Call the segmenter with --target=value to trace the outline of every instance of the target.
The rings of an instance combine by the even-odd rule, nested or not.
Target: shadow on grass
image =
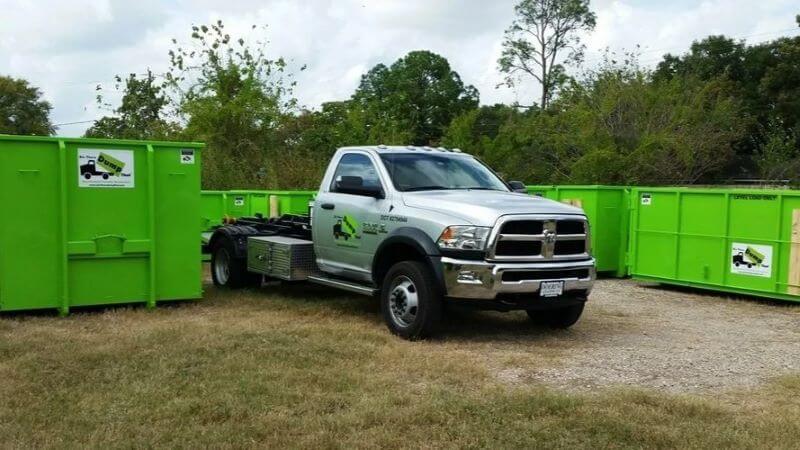
[[[533,323],[523,311],[497,312],[450,306],[446,309],[437,339],[455,339],[460,341],[479,342],[515,341],[524,340],[532,342],[549,339],[555,336],[571,333],[571,330],[557,330]]]

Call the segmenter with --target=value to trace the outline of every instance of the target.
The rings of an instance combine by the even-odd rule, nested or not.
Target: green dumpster
[[[205,190],[201,192],[201,230],[208,230],[221,225],[226,214],[226,206],[227,200],[225,191],[217,191]]]
[[[316,191],[269,190],[237,190],[225,191],[203,190],[201,194],[202,213],[201,218],[201,228],[207,231],[221,225],[226,217],[233,219],[260,214],[265,217],[270,217],[270,203],[274,198],[277,203],[274,210],[275,214],[294,214],[303,215],[308,214],[308,202],[316,195]]]
[[[233,190],[226,192],[226,215],[233,218],[245,217],[249,216],[252,217],[257,214],[261,214],[265,217],[269,217],[269,195],[266,191],[250,190]]]
[[[602,272],[621,277],[627,275],[626,264],[626,257],[628,238],[629,208],[629,189],[620,186],[578,185],[566,185],[554,186],[546,185],[544,186],[527,186],[528,193],[581,207],[585,212],[590,223],[592,234],[591,241],[593,254],[596,259],[598,273]]]
[[[308,203],[316,196],[317,191],[289,190],[283,190],[281,191],[265,191],[271,196],[277,196],[279,204],[278,209],[279,214],[285,214],[308,215]]]
[[[0,311],[56,308],[66,315],[70,307],[141,302],[153,307],[157,301],[201,298],[200,249],[196,242],[199,231],[201,144],[120,140],[57,138],[0,135],[0,200],[4,215],[0,223]]]
[[[795,301],[800,301],[800,193],[793,191],[737,189],[658,188],[634,188],[631,193],[632,201],[630,274],[638,279]]]

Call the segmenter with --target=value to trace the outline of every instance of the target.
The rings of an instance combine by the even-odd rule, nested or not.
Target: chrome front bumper
[[[456,299],[476,299],[491,300],[496,299],[499,294],[534,294],[539,293],[541,281],[564,280],[564,294],[568,295],[572,292],[581,292],[588,294],[592,287],[596,276],[595,263],[594,259],[567,262],[505,263],[495,263],[483,261],[461,260],[443,257],[442,260],[445,285],[448,297]],[[533,271],[538,272],[573,270],[588,269],[588,278],[565,278],[556,276],[549,278],[545,276],[540,279],[515,281],[503,281],[503,274],[507,272]]]

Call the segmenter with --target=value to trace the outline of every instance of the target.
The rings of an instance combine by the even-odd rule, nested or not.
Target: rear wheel
[[[577,304],[557,309],[541,311],[526,311],[530,319],[535,323],[548,326],[557,329],[565,329],[570,327],[578,321],[582,314],[584,307],[584,303]]]
[[[235,289],[249,286],[256,287],[260,285],[262,279],[261,275],[248,272],[245,259],[235,257],[235,251],[234,244],[229,238],[220,238],[214,244],[212,248],[211,271],[213,283],[217,286]]]
[[[384,320],[390,330],[395,334],[409,340],[416,340],[432,335],[440,321],[442,313],[442,296],[431,273],[423,263],[416,261],[403,261],[392,266],[384,279],[381,291],[381,307]]]

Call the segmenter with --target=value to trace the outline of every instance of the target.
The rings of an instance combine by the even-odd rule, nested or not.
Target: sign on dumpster
[[[772,259],[772,246],[740,243],[733,243],[731,255],[731,272],[735,274],[764,277],[768,278],[771,277]]]
[[[79,187],[118,188],[134,188],[134,152],[130,150],[120,150],[78,149],[77,166],[78,164]]]

